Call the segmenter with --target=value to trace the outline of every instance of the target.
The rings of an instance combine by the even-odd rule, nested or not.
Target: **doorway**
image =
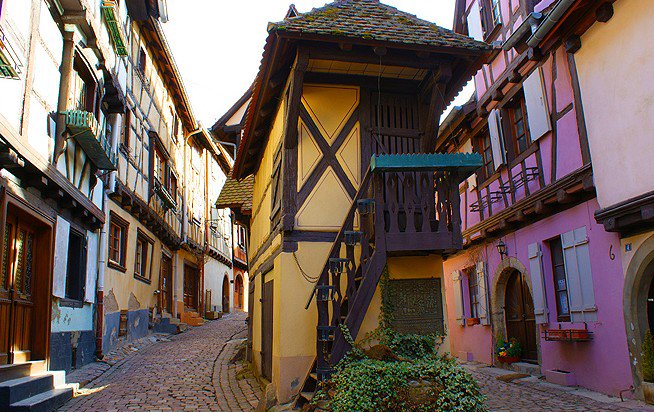
[[[49,345],[51,268],[52,227],[12,204],[8,204],[6,209],[0,275],[0,364],[11,364],[46,359]]]
[[[170,314],[172,313],[172,303],[173,299],[172,294],[172,258],[162,253],[161,271],[160,274],[160,309]]]
[[[225,274],[222,284],[222,312],[225,313],[229,313],[230,306],[229,301],[230,303],[229,295],[230,297],[230,286],[229,279],[227,274]]]
[[[184,266],[184,302],[185,308],[195,311],[198,309],[198,303],[199,299],[198,295],[199,291],[199,282],[198,269],[190,265],[186,264]]]
[[[236,275],[234,282],[234,308],[242,310],[243,308],[243,295],[244,291],[243,284],[243,279],[240,273]]]
[[[508,277],[506,286],[505,299],[505,316],[507,339],[515,338],[520,344],[522,348],[521,360],[527,362],[534,363],[538,363],[538,353],[536,337],[536,327],[533,302],[531,294],[523,273],[517,270],[512,270]]]

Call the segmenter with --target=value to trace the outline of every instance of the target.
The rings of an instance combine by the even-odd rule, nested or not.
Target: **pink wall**
[[[543,250],[543,274],[549,311],[549,323],[539,328],[542,371],[557,369],[574,372],[578,385],[617,396],[620,390],[628,388],[632,382],[622,310],[623,277],[620,259],[610,260],[609,249],[612,244],[615,251],[619,250],[619,238],[614,234],[605,232],[602,226],[596,224],[592,215],[598,208],[597,200],[592,200],[540,221],[503,237],[510,256],[517,258],[525,267],[529,268],[527,249],[529,244],[540,242]],[[545,241],[581,226],[587,226],[593,281],[598,320],[588,325],[588,329],[594,333],[594,341],[574,343],[548,342],[542,338],[542,330],[558,328],[583,328],[583,324],[561,323],[556,322],[556,307],[550,254]],[[457,356],[466,356],[469,351],[473,360],[490,363],[493,349],[491,327],[482,325],[461,326],[456,320],[451,272],[471,266],[471,257],[476,256],[487,261],[489,293],[492,286],[496,270],[500,262],[495,240],[476,249],[466,250],[444,261],[444,270],[446,282],[447,312],[452,353]]]

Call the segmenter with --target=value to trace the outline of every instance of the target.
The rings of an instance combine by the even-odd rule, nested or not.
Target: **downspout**
[[[63,37],[62,62],[60,68],[60,83],[57,107],[56,121],[55,144],[53,155],[53,164],[56,165],[59,157],[63,150],[65,142],[64,138],[65,126],[64,112],[68,109],[67,108],[70,91],[71,74],[72,74],[75,49],[74,39],[75,37],[74,29],[67,27],[70,25],[65,25]]]
[[[103,190],[102,211],[105,216],[105,222],[102,227],[98,247],[98,272],[96,282],[96,349],[95,354],[98,359],[103,359],[104,312],[104,285],[105,271],[108,249],[105,245],[107,244],[107,234],[109,229],[110,221],[107,217],[108,205],[108,194],[114,192],[115,188],[116,171],[112,171],[109,176],[107,187]],[[113,154],[117,153],[117,150],[122,120],[122,114],[116,112],[113,116],[111,142],[111,148]]]
[[[527,41],[527,45],[532,48],[538,47],[538,46],[545,38],[553,27],[560,22],[562,18],[567,12],[576,0],[560,0],[548,14],[543,21],[538,27],[535,32],[531,35]]]

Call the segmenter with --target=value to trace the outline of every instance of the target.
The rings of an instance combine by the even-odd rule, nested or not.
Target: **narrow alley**
[[[182,410],[227,411],[251,410],[255,408],[261,393],[256,380],[240,373],[243,365],[231,362],[246,335],[245,312],[235,312],[184,333],[170,337],[170,341],[162,341],[141,350],[111,368],[79,392],[83,393],[67,403],[60,411],[114,411],[143,410],[178,411]]]

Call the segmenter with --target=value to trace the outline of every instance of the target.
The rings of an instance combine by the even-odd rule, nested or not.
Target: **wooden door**
[[[198,298],[198,290],[199,292],[198,281],[199,281],[198,276],[197,269],[188,265],[184,265],[184,301],[185,307],[193,310],[197,310]]]
[[[36,276],[35,272],[40,267],[37,263],[38,238],[36,228],[30,225],[27,220],[18,219],[14,214],[8,214],[5,226],[4,243],[0,284],[0,364],[26,362],[32,359],[32,348],[34,339],[35,321],[35,293],[34,288],[37,284],[34,280]],[[48,318],[39,320],[47,322]],[[49,254],[43,253],[44,257]]]
[[[533,302],[529,289],[525,281],[523,274],[518,271],[513,271],[509,276],[506,288],[505,303],[505,311],[507,335],[508,339],[515,338],[519,341],[522,347],[522,360],[529,362],[537,362],[538,360],[536,327]]]
[[[168,313],[172,313],[172,289],[173,291],[172,282],[172,259],[166,255],[162,255],[161,269],[160,278],[160,307],[162,311],[166,311]]]
[[[222,297],[221,301],[222,305],[222,312],[225,313],[229,313],[230,309],[229,298],[229,294],[230,290],[229,285],[229,279],[227,275],[225,275],[223,279],[222,286]]]
[[[272,364],[273,342],[273,288],[274,282],[272,280],[264,283],[262,294],[262,347],[261,352],[262,372],[263,376],[269,380],[272,380]]]
[[[238,275],[237,275],[234,281],[234,307],[238,309],[243,309],[243,292],[244,294],[243,285],[243,280],[240,274]]]

